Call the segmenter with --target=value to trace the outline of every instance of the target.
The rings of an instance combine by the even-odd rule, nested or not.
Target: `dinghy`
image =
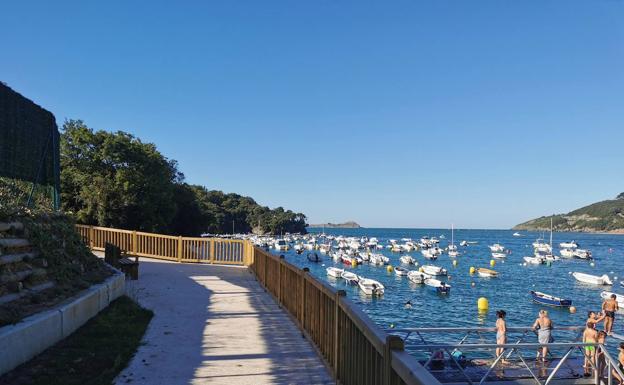
[[[427,274],[429,275],[436,276],[442,276],[447,275],[447,270],[437,266],[431,265],[423,265],[422,267],[422,271]]]
[[[410,281],[415,283],[420,284],[424,283],[425,280],[433,277],[429,275],[422,272],[416,271],[411,271],[409,272],[408,272],[407,276]]]
[[[604,292],[601,292],[601,298],[606,300],[611,298],[611,295],[615,294],[616,296],[616,300],[620,309],[620,311],[624,311],[624,295],[606,291],[602,291]]]
[[[494,244],[487,247],[489,247],[491,251],[491,252],[495,253],[499,253],[504,251],[505,250],[504,246],[501,245],[497,243]]]
[[[451,286],[439,280],[432,278],[427,278],[424,283],[429,286],[434,287],[438,293],[443,294],[448,294],[450,291]]]
[[[326,270],[328,276],[334,277],[337,278],[341,278],[343,273],[344,273],[344,269],[342,269],[334,267],[328,267]]]
[[[528,264],[535,264],[533,265],[543,264],[545,263],[545,259],[541,257],[536,256],[534,257],[527,256],[523,257],[524,261]]]
[[[490,269],[484,268],[477,268],[476,270],[477,274],[481,277],[491,278],[495,278],[498,276],[498,272],[495,271]]]
[[[346,284],[351,285],[357,285],[358,281],[359,281],[359,277],[355,274],[351,272],[347,271],[343,271],[343,274],[342,272],[341,277],[345,280]]]
[[[597,276],[578,272],[571,273],[575,279],[581,282],[590,284],[599,285],[611,285],[613,284],[607,274],[601,276]]]
[[[492,253],[492,258],[501,259],[506,258],[506,254],[504,253]]]
[[[407,276],[409,272],[409,270],[405,268],[398,266],[394,268],[395,274],[398,276]]]
[[[307,255],[307,259],[311,262],[317,263],[321,261],[321,258],[317,255],[319,254],[313,253],[308,253]]]
[[[381,266],[388,263],[389,262],[389,258],[381,254],[371,254],[369,258],[369,263],[373,265],[380,266]]]
[[[454,250],[449,250],[448,253],[449,257],[450,257],[454,258],[458,256],[458,251]]]
[[[415,259],[412,257],[408,255],[405,255],[399,258],[400,262],[404,264],[417,264]]]
[[[360,277],[358,281],[359,288],[367,295],[374,296],[380,296],[384,294],[384,286],[379,282],[375,280]]]
[[[432,252],[431,249],[423,249],[421,252],[424,258],[431,260],[435,260],[437,259],[437,255]]]
[[[534,302],[545,305],[559,307],[570,307],[572,304],[572,300],[568,299],[564,299],[557,297],[552,296],[541,292],[534,291],[530,291],[530,293]]]

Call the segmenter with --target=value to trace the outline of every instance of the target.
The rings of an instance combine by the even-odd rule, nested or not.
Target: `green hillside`
[[[624,193],[620,193],[615,199],[598,202],[578,209],[565,214],[560,214],[552,216],[553,220],[553,230],[558,231],[606,232],[624,232]],[[549,230],[551,216],[545,216],[528,221],[515,226],[513,230]]]

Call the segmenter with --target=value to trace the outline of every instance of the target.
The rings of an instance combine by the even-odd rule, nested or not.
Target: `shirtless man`
[[[602,305],[602,309],[605,315],[604,327],[606,334],[610,335],[612,331],[615,316],[615,312],[619,310],[616,294],[612,294],[609,298],[604,301]]]
[[[538,334],[538,342],[541,344],[545,344],[550,343],[552,330],[553,326],[552,321],[548,316],[548,312],[545,310],[540,310],[539,314],[539,318],[537,318],[532,327],[533,330],[537,330]],[[544,345],[541,349],[542,351],[542,361],[547,361],[548,347]],[[539,350],[538,351],[536,359],[539,359],[540,355]]]
[[[588,311],[588,315],[587,318],[586,323],[590,323],[597,324],[601,322],[605,317],[605,315],[601,313],[597,313],[594,311]]]
[[[590,364],[595,362],[595,346],[587,346],[583,349],[585,350],[584,369],[584,376],[588,378],[591,374],[590,372],[592,365]],[[586,327],[583,333],[583,343],[596,343],[598,339],[598,333],[595,328],[595,323],[587,322]]]

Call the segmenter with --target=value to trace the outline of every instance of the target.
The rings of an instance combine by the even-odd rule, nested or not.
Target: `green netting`
[[[55,193],[54,206],[58,207],[59,177],[59,133],[53,114],[14,91],[4,84],[0,83],[0,176],[31,182],[35,184],[53,187]]]

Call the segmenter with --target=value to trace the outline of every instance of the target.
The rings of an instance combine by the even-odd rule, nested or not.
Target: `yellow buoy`
[[[352,267],[356,267],[358,263],[357,264],[357,260],[353,259],[351,262]]]
[[[388,265],[387,267],[387,271],[390,272],[394,271],[393,270],[393,266],[392,265]]]
[[[570,313],[575,313],[576,311],[576,307],[572,306],[569,308]]]
[[[489,303],[486,297],[480,297],[478,300],[477,304],[478,310],[483,311],[487,311],[489,308]]]
[[[475,273],[475,269],[474,267],[470,267],[469,272],[470,274],[474,274]]]
[[[419,272],[424,272],[424,271],[423,267],[420,267],[419,270]]]
[[[453,260],[452,264],[454,265],[452,266],[457,266],[457,260]]]
[[[496,262],[493,258],[490,262],[490,266],[493,267],[495,266]]]

